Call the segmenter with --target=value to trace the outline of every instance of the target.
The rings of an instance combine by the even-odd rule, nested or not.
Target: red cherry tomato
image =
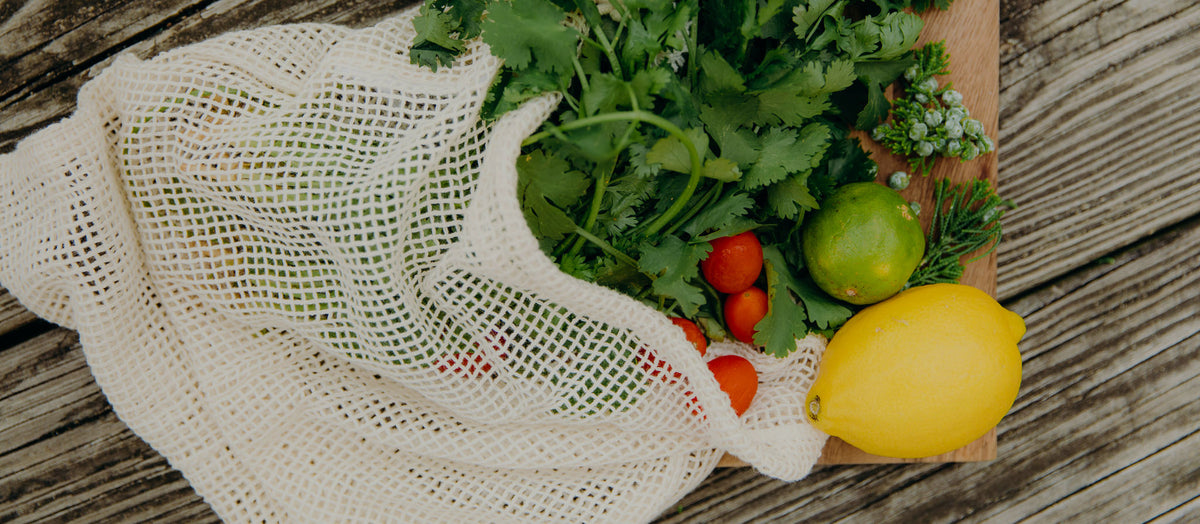
[[[710,242],[712,249],[707,257],[701,261],[701,270],[706,280],[718,291],[729,294],[741,292],[755,283],[763,267],[763,252],[761,244],[753,232],[749,231],[740,234],[716,239]]]
[[[755,325],[768,313],[768,298],[766,292],[756,287],[752,286],[741,292],[730,295],[726,298],[724,306],[725,320],[731,334],[738,340],[752,345],[755,331]]]
[[[682,329],[688,341],[692,343],[702,357],[706,354],[707,341],[703,333],[696,324],[689,320],[677,317],[671,317],[670,319],[674,324]]]
[[[437,368],[439,372],[454,374],[464,378],[471,378],[488,375],[492,369],[491,363],[484,362],[482,354],[476,353],[460,353],[456,352],[441,356],[439,359]]]
[[[736,355],[725,355],[714,359],[708,362],[708,366],[723,391],[729,396],[731,405],[739,417],[748,409],[756,394],[758,385],[758,375],[753,365],[746,358]]]

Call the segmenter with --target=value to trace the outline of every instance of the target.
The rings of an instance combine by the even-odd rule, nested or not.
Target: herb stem
[[[585,20],[591,28],[596,37],[596,41],[605,54],[609,61],[614,73],[620,78],[625,79],[622,69],[613,47],[605,32],[600,18],[601,16],[596,5],[595,0],[575,0],[576,7],[579,8]]]
[[[586,92],[590,90],[590,84],[586,73],[584,70],[578,54],[574,54],[572,57],[572,64],[576,74],[580,82],[582,90]]]
[[[676,222],[667,229],[664,234],[672,234],[680,227],[687,223],[714,200],[720,193],[724,186],[724,182],[718,182],[710,187],[708,191]]]
[[[598,247],[606,253],[612,256],[622,262],[634,267],[638,267],[638,262],[630,256],[612,246],[611,244],[595,235],[577,226],[575,227],[575,233]]]
[[[615,167],[615,159],[608,159],[601,168],[599,176],[597,179],[585,223],[580,227],[584,230],[591,231],[594,226],[598,216],[608,184],[611,180],[612,174]],[[579,236],[571,248],[569,253],[572,255],[578,254],[583,247],[584,239]]]
[[[643,233],[647,236],[655,234],[668,224],[687,204],[698,185],[702,174],[702,166],[699,153],[694,143],[683,130],[668,120],[647,111],[637,110],[606,113],[579,119],[557,126],[548,126],[547,130],[531,135],[522,142],[522,146],[526,146],[550,136],[562,136],[562,132],[603,123],[632,120],[648,123],[660,128],[680,140],[687,150],[691,164],[689,179],[685,187],[669,208],[656,218]]]

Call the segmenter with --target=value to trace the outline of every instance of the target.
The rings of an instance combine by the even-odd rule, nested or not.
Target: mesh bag
[[[301,23],[233,33],[143,60],[123,56],[81,90],[75,114],[27,139],[0,161],[0,282],[37,314],[78,331],[90,367],[119,417],[175,466],[226,521],[642,521],[652,519],[708,476],[726,450],[776,479],[795,480],[809,473],[826,438],[804,421],[803,400],[824,344],[818,337],[804,339],[786,360],[762,355],[744,345],[720,342],[701,358],[665,316],[613,291],[563,275],[538,248],[519,207],[515,166],[521,140],[537,129],[559,100],[546,95],[490,124],[477,115],[499,63],[478,43],[457,65],[434,72],[409,64],[412,10],[367,29]],[[730,352],[748,357],[761,373],[755,405],[739,419],[704,362]]]

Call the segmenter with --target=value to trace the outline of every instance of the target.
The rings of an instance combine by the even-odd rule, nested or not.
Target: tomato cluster
[[[701,263],[701,271],[706,281],[718,291],[727,295],[723,307],[725,322],[732,336],[743,343],[752,344],[756,325],[768,313],[768,295],[755,284],[759,279],[764,263],[762,246],[756,235],[751,230],[735,235],[716,239],[710,242],[712,248],[708,256]]]
[[[749,407],[757,392],[758,376],[753,364],[745,358],[737,355],[722,355],[711,360],[706,364],[720,387],[730,399],[731,406],[740,417]],[[673,384],[681,379],[682,375],[678,372],[668,373],[669,365],[661,361],[653,354],[643,349],[640,353],[643,359],[642,366],[652,377],[660,377]],[[707,341],[700,329],[692,321],[672,316],[671,321],[682,329],[686,337],[703,357],[707,353]],[[692,397],[693,405],[698,401]]]
[[[706,281],[719,292],[725,294],[723,306],[724,320],[729,332],[736,340],[752,345],[756,324],[768,313],[768,295],[756,285],[764,265],[763,250],[760,242],[753,232],[747,232],[712,240],[710,253],[699,266]],[[729,396],[733,409],[740,416],[747,410],[757,392],[758,375],[752,363],[743,357],[735,355],[725,355],[710,360],[707,365],[721,388]],[[686,337],[703,357],[707,352],[707,340],[701,329],[690,320],[674,317],[670,320],[681,329]],[[655,366],[656,359],[648,354],[644,365],[653,377],[661,373]]]

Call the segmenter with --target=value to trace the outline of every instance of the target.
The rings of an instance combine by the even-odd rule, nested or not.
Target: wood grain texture
[[[0,334],[10,333],[38,318],[32,313],[23,307],[16,298],[11,295],[6,289],[0,287]]]
[[[75,109],[75,95],[81,86],[109,65],[119,53],[129,53],[142,58],[228,32],[275,24],[309,22],[335,23],[352,27],[366,26],[413,4],[416,0],[374,2],[367,0],[321,1],[261,0],[156,0],[149,2],[134,0],[106,0],[94,3],[77,0],[38,0],[25,3],[8,15],[0,25],[0,152],[10,151],[20,138],[68,115]]]
[[[1005,221],[1006,238],[998,256],[1005,273],[997,290],[1002,298],[1013,297],[1063,273],[1104,256],[1115,245],[1127,245],[1196,214],[1200,185],[1200,136],[1195,131],[1200,120],[1200,92],[1194,88],[1200,66],[1200,47],[1195,36],[1200,28],[1200,5],[1190,0],[1137,0],[1092,2],[1057,0],[1041,2],[1017,2],[1004,32],[1001,72],[1001,168],[1005,193],[1020,206]]]
[[[113,412],[89,371],[76,333],[62,328],[51,330],[0,352],[0,463],[0,521],[16,523],[54,521],[124,522],[160,519],[218,520],[177,471],[126,427]]]

